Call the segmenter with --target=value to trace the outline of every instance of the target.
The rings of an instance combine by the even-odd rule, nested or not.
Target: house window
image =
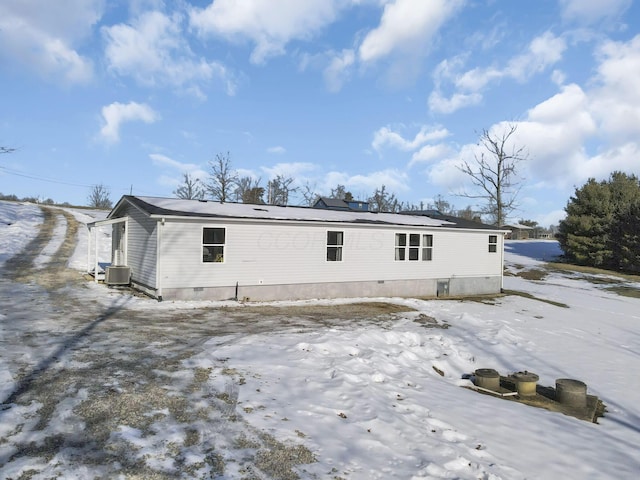
[[[429,234],[422,234],[422,261],[432,261],[433,255],[432,250],[433,252],[433,235]]]
[[[395,261],[403,261],[407,260],[412,261],[432,261],[433,235],[427,234],[415,234],[395,233]]]
[[[224,262],[225,235],[226,236],[225,228],[209,228],[205,227],[203,230],[203,241],[202,239],[203,247],[202,251],[203,257],[203,262],[215,262],[219,263]]]
[[[342,261],[342,252],[344,241],[344,233],[341,231],[327,231],[327,261]]]
[[[403,233],[396,233],[395,238],[395,261],[404,261],[406,257],[406,253],[407,235]]]
[[[497,235],[489,235],[489,239],[488,250],[491,253],[496,253],[497,251],[497,247],[498,239]]]
[[[420,242],[420,234],[409,234],[409,261],[415,261],[419,260]]]

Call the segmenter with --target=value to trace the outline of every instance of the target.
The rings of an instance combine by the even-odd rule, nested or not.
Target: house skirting
[[[345,282],[267,285],[231,285],[223,287],[162,288],[162,300],[220,300],[261,301],[296,300],[323,298],[391,297],[401,297],[436,298],[452,296],[457,297],[500,293],[502,284],[502,276],[485,276],[481,277],[462,277],[435,279],[403,280],[387,280],[360,282]]]

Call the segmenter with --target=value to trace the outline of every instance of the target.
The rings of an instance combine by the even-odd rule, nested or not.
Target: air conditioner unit
[[[110,266],[106,268],[105,279],[105,283],[108,285],[129,285],[131,272],[130,267],[126,266]]]

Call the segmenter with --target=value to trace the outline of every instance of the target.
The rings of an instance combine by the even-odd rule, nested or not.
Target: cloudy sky
[[[525,149],[528,159],[520,164],[519,209],[511,217],[536,220],[545,227],[558,221],[571,194],[590,177],[605,179],[614,169],[640,175],[640,6],[630,0],[540,0],[533,2],[486,0],[178,0],[1,0],[0,11],[0,146],[15,147],[18,151],[0,156],[0,192],[86,204],[91,185],[106,184],[114,201],[124,194],[171,196],[185,172],[204,178],[216,154],[229,152],[233,166],[241,173],[266,181],[281,173],[325,195],[339,183],[363,199],[383,184],[402,201],[427,205],[440,194],[460,210],[475,201],[455,195],[474,190],[457,166],[478,157],[477,141],[483,129],[498,135],[509,125],[517,126],[512,147]]]

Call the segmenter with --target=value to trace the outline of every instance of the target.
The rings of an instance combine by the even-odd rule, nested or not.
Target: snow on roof
[[[220,202],[139,196],[124,196],[109,216],[111,217],[125,199],[153,216],[223,217],[230,218],[244,218],[272,220],[306,221],[378,224],[437,227],[442,226],[456,227],[455,223],[431,218],[421,215],[411,215],[391,213],[382,213],[355,211],[345,211],[303,207],[264,205]]]
[[[510,223],[503,225],[503,228],[512,228],[524,230],[532,230],[535,228],[530,226],[529,226],[516,222],[512,222],[514,223]]]

